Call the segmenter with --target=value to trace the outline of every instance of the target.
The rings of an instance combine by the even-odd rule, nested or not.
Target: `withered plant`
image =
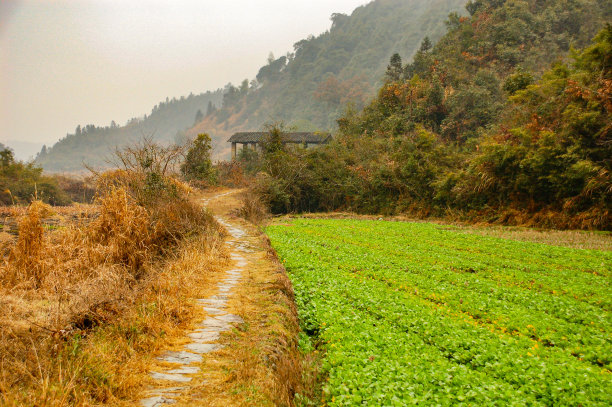
[[[38,201],[33,202],[18,219],[18,235],[11,245],[1,247],[4,257],[0,270],[0,405],[51,405],[98,404],[127,397],[130,389],[141,385],[133,381],[143,369],[143,357],[155,349],[167,334],[184,325],[192,314],[187,294],[191,288],[182,274],[195,272],[186,268],[198,264],[201,279],[220,262],[226,261],[219,243],[222,239],[221,228],[201,205],[190,197],[191,189],[171,176],[181,149],[163,147],[147,142],[118,153],[123,168],[103,173],[95,173],[97,214],[84,220],[75,218],[51,230],[42,223],[51,208]],[[197,252],[189,257],[194,262],[185,262],[186,247],[197,247]]]

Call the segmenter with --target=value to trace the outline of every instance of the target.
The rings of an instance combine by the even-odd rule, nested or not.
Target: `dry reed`
[[[256,225],[260,225],[265,219],[269,218],[270,215],[265,204],[263,203],[258,194],[255,193],[248,188],[246,191],[242,193],[241,200],[241,205],[237,211],[237,215]]]
[[[214,270],[215,262],[226,261],[219,242],[223,240],[221,229],[200,205],[188,199],[189,187],[169,178],[163,178],[158,186],[163,193],[153,194],[147,202],[139,201],[134,191],[146,191],[146,176],[128,171],[101,176],[96,203],[97,213],[83,221],[81,216],[51,232],[44,227],[44,218],[49,215],[49,207],[39,202],[33,202],[18,220],[18,237],[11,245],[3,247],[4,260],[0,268],[0,405],[33,405],[40,406],[87,405],[114,402],[129,398],[141,384],[136,378],[144,375],[147,355],[161,345],[168,334],[184,328],[195,311],[187,295],[192,288],[184,275],[189,271],[172,265],[176,263],[185,265],[186,247],[198,258],[201,273]]]

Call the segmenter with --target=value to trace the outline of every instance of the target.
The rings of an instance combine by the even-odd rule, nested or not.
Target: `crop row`
[[[609,405],[612,385],[610,370],[610,315],[600,296],[609,290],[610,253],[552,248],[556,256],[549,269],[544,262],[549,246],[482,238],[441,229],[436,225],[344,220],[295,220],[291,226],[273,226],[268,229],[273,245],[285,263],[294,284],[303,329],[321,341],[326,352],[325,368],[329,378],[325,388],[329,405],[403,405],[416,403],[450,405],[459,403],[513,405]],[[526,266],[534,269],[531,278],[537,288],[542,279],[556,285],[555,276],[567,281],[568,264],[574,267],[575,281],[562,293],[514,284],[523,280]],[[600,279],[588,296],[572,295],[593,276]]]

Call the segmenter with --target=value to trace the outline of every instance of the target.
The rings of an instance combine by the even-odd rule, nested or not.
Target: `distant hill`
[[[111,126],[99,127],[90,124],[83,127],[78,126],[74,133],[68,135],[49,148],[43,147],[35,162],[47,171],[56,172],[75,172],[83,170],[83,163],[96,167],[108,166],[107,161],[115,147],[133,143],[145,136],[161,142],[174,142],[178,135],[192,126],[221,104],[224,91],[220,89],[213,92],[208,92],[197,95],[192,94],[186,97],[167,99],[152,108],[151,113],[141,118],[132,118],[125,126],[119,126],[112,123]]]
[[[428,36],[434,42],[446,32],[445,22],[450,12],[464,13],[465,0],[377,0],[356,9],[351,15],[335,14],[331,16],[332,24],[331,29],[317,37],[312,36],[294,44],[294,51],[279,58],[269,58],[268,64],[260,69],[255,79],[251,81],[245,80],[241,85],[226,87],[222,108],[196,125],[187,134],[192,137],[201,132],[210,132],[218,158],[229,158],[229,148],[225,140],[235,131],[258,130],[266,122],[282,120],[299,131],[330,130],[336,126],[335,120],[342,114],[349,103],[359,110],[375,95],[375,90],[381,83],[390,56],[397,52],[407,57],[414,55],[423,39]]]
[[[333,14],[331,29],[316,37],[312,36],[296,43],[293,52],[279,58],[269,58],[269,63],[261,68],[253,81],[244,80],[239,86],[228,85],[224,90],[170,100],[156,106],[148,117],[131,120],[126,126],[108,127],[85,126],[68,135],[52,147],[41,152],[36,160],[46,171],[79,171],[83,162],[96,166],[104,165],[104,159],[115,146],[133,142],[143,136],[152,136],[156,140],[167,142],[194,136],[201,132],[211,133],[216,158],[229,158],[229,149],[225,140],[236,130],[259,130],[265,122],[282,120],[300,130],[329,130],[335,128],[335,121],[350,103],[359,109],[373,96],[383,77],[389,57],[396,52],[408,57],[415,53],[423,38],[427,36],[434,42],[446,32],[445,22],[450,12],[462,12],[466,0],[377,0],[358,8],[350,15]],[[209,102],[218,109],[207,110]],[[202,112],[194,126],[198,109]]]
[[[30,142],[8,139],[3,141],[1,144],[12,149],[14,151],[15,157],[18,160],[26,161],[30,160],[35,157],[40,150],[43,144],[38,142]]]

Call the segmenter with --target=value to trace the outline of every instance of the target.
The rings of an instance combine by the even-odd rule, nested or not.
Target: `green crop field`
[[[576,249],[467,234],[436,224],[375,221],[298,219],[269,226],[266,231],[293,281],[302,328],[325,355],[322,368],[326,376],[323,391],[326,404],[335,406],[358,405],[386,406],[419,405],[477,405],[612,406],[612,321],[610,313],[612,302],[612,252]]]

